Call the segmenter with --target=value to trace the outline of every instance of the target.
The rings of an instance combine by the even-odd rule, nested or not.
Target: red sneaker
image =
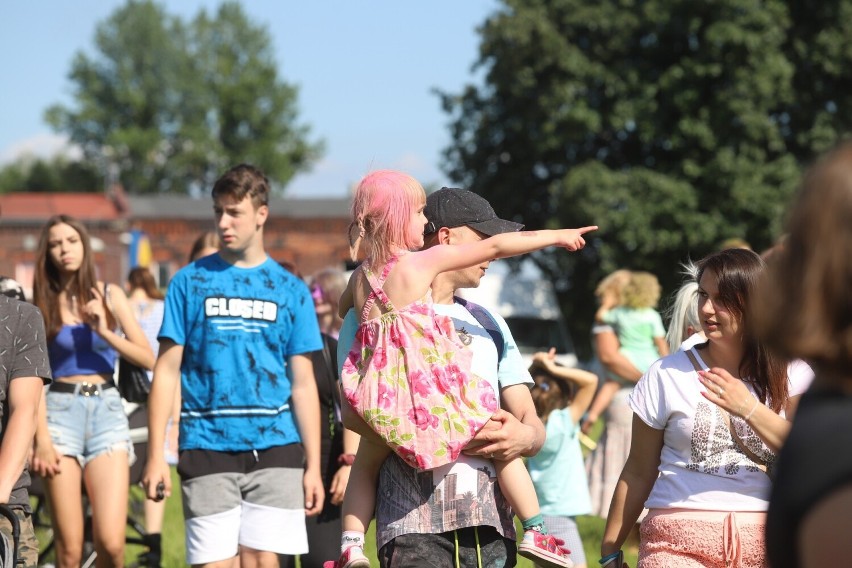
[[[533,561],[539,566],[550,568],[572,568],[573,564],[568,557],[570,551],[562,547],[564,541],[551,535],[546,535],[534,530],[526,530],[524,534],[522,542],[518,545],[518,554]]]
[[[362,547],[356,545],[348,547],[345,551],[343,551],[338,561],[327,561],[323,563],[323,568],[370,568],[370,563],[368,558],[364,555]]]

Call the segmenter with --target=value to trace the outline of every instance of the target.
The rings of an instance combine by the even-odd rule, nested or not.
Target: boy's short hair
[[[255,209],[268,205],[270,188],[268,178],[259,168],[249,164],[239,164],[226,171],[214,184],[211,194],[214,201],[225,199],[241,202],[249,195]]]

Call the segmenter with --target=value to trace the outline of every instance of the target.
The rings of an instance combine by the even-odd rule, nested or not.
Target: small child
[[[607,295],[601,297],[601,304],[596,314],[596,322],[611,325],[614,329],[620,344],[619,350],[640,372],[645,372],[654,361],[669,354],[668,344],[665,337],[666,333],[660,314],[654,309],[657,305],[661,294],[661,288],[656,276],[647,272],[631,272],[630,277],[621,292],[621,305],[614,305],[617,296]],[[622,378],[610,373],[594,400],[586,420],[587,426],[597,420],[598,416],[607,408],[617,392],[627,384]]]
[[[565,230],[504,233],[471,244],[438,245],[420,252],[426,219],[423,213],[427,197],[421,185],[411,177],[396,171],[377,171],[366,176],[358,185],[353,203],[353,226],[357,232],[350,248],[354,260],[362,244],[367,249],[367,258],[353,274],[339,306],[341,315],[354,306],[360,315],[360,325],[341,376],[345,397],[358,415],[380,436],[382,444],[362,437],[344,498],[342,552],[337,568],[368,567],[369,563],[363,552],[364,535],[375,508],[375,490],[379,468],[392,449],[413,468],[430,469],[453,462],[498,407],[492,387],[471,372],[471,352],[463,347],[450,318],[434,314],[430,290],[431,282],[439,273],[467,268],[489,260],[527,253],[553,245],[575,251],[586,245],[582,235],[598,227]],[[571,565],[557,539],[545,533],[533,485],[521,458],[505,461],[495,460],[495,470],[504,496],[522,521],[525,533],[518,552],[544,566],[565,567]]]
[[[580,535],[574,517],[591,513],[591,503],[587,478],[579,438],[580,434],[579,421],[589,406],[595,393],[598,377],[594,374],[580,369],[564,367],[554,361],[555,349],[547,353],[535,353],[530,371],[535,382],[531,392],[537,413],[546,425],[546,441],[536,456],[528,458],[527,466],[540,502],[542,515],[551,533],[564,541],[570,550],[574,568],[586,568],[586,560]]]

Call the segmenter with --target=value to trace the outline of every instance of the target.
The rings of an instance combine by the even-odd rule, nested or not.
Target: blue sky
[[[425,184],[450,182],[441,171],[441,150],[449,143],[448,119],[431,89],[459,92],[465,84],[480,81],[471,71],[478,53],[479,37],[476,30],[498,6],[497,0],[373,0],[365,2],[309,0],[243,0],[244,9],[254,23],[266,25],[272,37],[282,78],[300,87],[299,103],[301,120],[311,125],[313,135],[326,141],[326,154],[310,173],[297,176],[286,189],[289,196],[341,196],[369,169],[396,168],[409,172]],[[0,36],[0,68],[4,74],[0,91],[0,163],[7,163],[25,152],[47,155],[61,147],[64,141],[43,121],[44,110],[53,103],[71,104],[71,85],[67,77],[73,55],[81,50],[94,55],[93,40],[96,25],[125,3],[121,0],[40,0],[2,3],[0,10],[3,32]],[[203,7],[212,12],[220,3],[216,0],[160,0],[170,13],[189,19]]]

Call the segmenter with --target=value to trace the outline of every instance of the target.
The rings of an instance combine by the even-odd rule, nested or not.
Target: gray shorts
[[[301,467],[266,467],[271,463],[264,463],[263,452],[223,453],[219,456],[232,465],[240,460],[249,464],[240,471],[218,471],[205,475],[182,477],[181,485],[186,532],[187,563],[195,565],[219,561],[235,556],[241,546],[259,550],[291,555],[307,553],[308,549],[304,506],[303,471]],[[179,464],[179,472],[184,465],[187,452],[182,452]],[[208,457],[220,453],[214,452],[202,452]]]

